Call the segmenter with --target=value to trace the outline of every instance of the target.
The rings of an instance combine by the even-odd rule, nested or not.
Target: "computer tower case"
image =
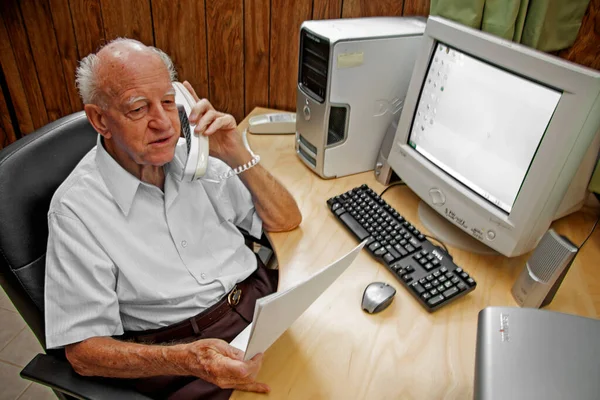
[[[425,27],[425,19],[416,17],[373,17],[367,18],[307,21],[301,25],[300,35],[295,149],[298,155],[305,164],[322,178],[333,178],[373,170],[384,134],[395,116],[401,112],[411,76],[420,41]]]

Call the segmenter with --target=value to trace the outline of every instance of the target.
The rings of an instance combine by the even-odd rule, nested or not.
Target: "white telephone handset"
[[[197,104],[190,92],[179,82],[173,82],[173,86],[175,90],[175,101],[178,108],[182,134],[185,138],[187,146],[187,159],[185,163],[183,179],[189,181],[201,178],[206,172],[208,163],[209,147],[208,137],[194,133],[195,124],[190,126],[188,118],[191,112],[193,105]]]

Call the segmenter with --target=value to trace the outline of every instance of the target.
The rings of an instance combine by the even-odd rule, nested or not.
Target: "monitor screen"
[[[413,119],[408,140],[411,147],[449,175],[505,212],[510,213],[534,156],[561,96],[561,92],[527,79],[485,62],[438,42],[432,55]]]

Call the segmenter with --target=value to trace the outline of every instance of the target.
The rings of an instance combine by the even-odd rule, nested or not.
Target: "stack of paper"
[[[253,322],[232,341],[231,345],[245,352],[245,360],[251,359],[254,355],[266,351],[292,324],[348,267],[354,260],[367,241],[364,241],[347,254],[328,266],[324,268],[307,279],[283,291],[274,293],[257,300],[254,313]]]

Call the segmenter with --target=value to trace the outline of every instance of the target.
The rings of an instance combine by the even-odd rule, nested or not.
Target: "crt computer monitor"
[[[532,49],[438,17],[429,17],[388,161],[391,167],[420,198],[419,216],[423,224],[441,239],[463,248],[483,251],[492,249],[506,256],[520,255],[534,248],[553,220],[575,210],[582,205],[586,195],[586,187],[598,154],[600,118],[600,73]]]

